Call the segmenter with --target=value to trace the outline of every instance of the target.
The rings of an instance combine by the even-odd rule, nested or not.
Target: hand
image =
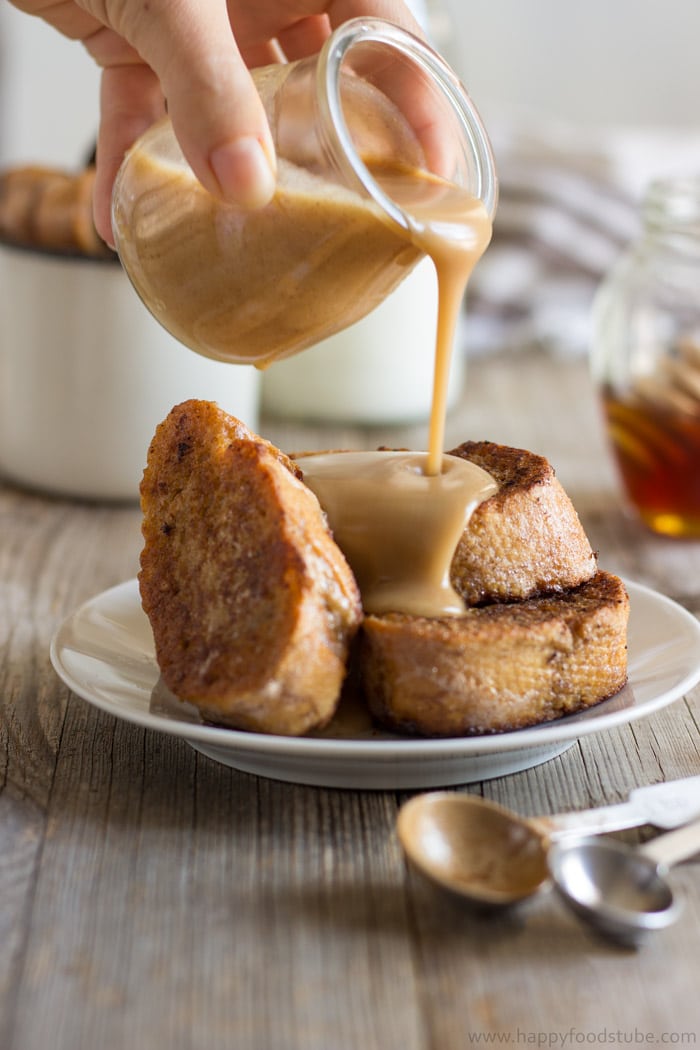
[[[317,52],[333,28],[352,17],[366,15],[386,18],[414,32],[421,32],[402,0],[152,0],[63,0],[11,0],[16,7],[43,18],[66,36],[81,41],[103,70],[94,206],[97,231],[111,245],[110,204],[112,185],[125,151],[148,126],[167,111],[184,154],[201,183],[213,194],[249,207],[263,206],[272,196],[275,184],[275,155],[265,114],[247,68],[285,59],[293,60]]]

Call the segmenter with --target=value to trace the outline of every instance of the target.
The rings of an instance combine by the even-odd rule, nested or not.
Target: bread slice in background
[[[93,193],[96,171],[92,165],[77,173],[63,171],[53,168],[35,165],[9,169],[0,173],[0,240],[42,251],[99,258],[116,258],[115,252],[106,245],[98,235],[93,222]]]
[[[195,704],[206,719],[231,727],[262,732],[299,735],[328,723],[335,710],[346,671],[348,648],[363,616],[355,578],[329,531],[316,497],[300,480],[290,459],[210,402],[188,401],[174,408],[158,428],[150,447],[141,489],[144,543],[139,581],[143,606],[153,629],[157,661],[166,685],[177,697]]]
[[[373,715],[384,725],[396,731],[431,736],[463,736],[515,730],[548,721],[587,708],[615,694],[627,681],[626,636],[630,602],[622,582],[614,575],[602,571],[578,587],[558,594],[514,603],[500,603],[469,609],[464,617],[432,619],[393,614],[366,617],[359,640],[357,657],[365,698]]]
[[[468,606],[527,599],[539,595],[561,592],[592,578],[597,570],[596,558],[573,505],[546,459],[534,453],[485,441],[464,443],[449,453],[471,461],[492,475],[499,484],[499,490],[476,508],[455,551],[450,573],[452,584]]]

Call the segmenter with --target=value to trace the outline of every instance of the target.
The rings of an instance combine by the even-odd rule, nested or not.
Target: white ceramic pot
[[[149,442],[157,425],[174,405],[190,397],[213,400],[255,429],[257,425],[259,376],[253,368],[214,362],[189,351],[164,330],[141,304],[119,264],[43,254],[0,245],[0,473],[13,482],[50,493],[99,500],[136,500]]]

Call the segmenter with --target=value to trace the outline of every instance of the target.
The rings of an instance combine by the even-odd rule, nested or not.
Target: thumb
[[[273,196],[275,185],[275,155],[267,119],[257,91],[236,44],[222,0],[185,0],[177,5],[168,0],[153,0],[152,4],[124,3],[111,28],[133,47],[140,58],[125,61],[122,49],[115,49],[114,55],[94,54],[105,68],[103,73],[96,195],[96,220],[100,233],[111,242],[109,226],[109,199],[114,178],[124,152],[160,114],[164,95],[177,139],[196,176],[212,194],[247,207],[263,206]]]

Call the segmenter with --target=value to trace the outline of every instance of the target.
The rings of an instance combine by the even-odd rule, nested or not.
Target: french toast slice
[[[365,617],[357,648],[358,671],[370,711],[380,723],[398,732],[434,736],[480,735],[524,728],[587,708],[617,693],[626,682],[626,633],[630,603],[623,584],[617,577],[601,570],[590,580],[566,592],[509,604],[499,603],[468,609],[464,617],[431,619],[392,614]]]
[[[285,455],[210,402],[188,401],[174,408],[153,436],[141,488],[144,543],[139,581],[142,603],[153,630],[157,660],[164,682],[178,698],[195,704],[206,719],[235,728],[296,736],[326,724],[335,711],[346,670],[348,647],[363,617],[356,579],[330,534],[316,497],[299,479],[297,470]]]
[[[597,568],[597,559],[571,500],[558,480],[550,463],[543,457],[532,452],[487,441],[468,441],[447,453],[471,461],[489,473],[498,484],[498,491],[476,507],[455,550],[450,570],[451,583],[467,606],[516,601],[569,589],[593,577]],[[305,458],[319,453],[295,452],[293,458],[303,475]],[[342,450],[329,450],[324,454],[342,454]]]
[[[468,441],[448,453],[469,460],[491,474],[499,485],[499,490],[476,508],[456,548],[450,571],[452,584],[468,606],[528,599],[535,596],[559,592],[576,586],[593,577],[597,567],[595,555],[572,503],[547,459],[534,453],[486,441]]]
[[[377,720],[401,733],[441,736],[488,734],[539,724],[592,705],[616,693],[626,682],[626,632],[629,603],[621,580],[595,569],[595,558],[576,514],[547,461],[531,453],[486,442],[469,442],[454,451],[488,470],[499,483],[499,491],[479,506],[460,542],[452,566],[453,580],[469,606],[464,617],[433,619],[397,614],[366,617],[351,662],[349,646],[363,618],[355,577],[329,531],[316,497],[303,483],[302,470],[283,453],[209,402],[190,401],[176,407],[159,427],[150,448],[142,489],[144,547],[139,579],[143,605],[153,628],[158,663],[165,683],[175,695],[196,705],[207,720],[241,729],[297,735],[324,727],[335,711],[348,664],[359,674],[369,709]]]

